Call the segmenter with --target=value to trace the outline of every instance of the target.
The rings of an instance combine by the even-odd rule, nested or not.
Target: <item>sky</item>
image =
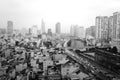
[[[120,11],[120,0],[0,0],[0,28],[6,28],[7,26],[7,21],[9,20],[13,21],[14,25],[14,28],[17,29],[27,28],[27,29],[34,25],[37,25],[40,30],[41,26],[41,20],[43,19],[46,25],[46,32],[48,28],[51,28],[54,33],[55,31],[55,24],[58,22],[62,23],[61,24],[61,31],[64,33],[68,33],[70,30],[70,26],[73,25],[77,25],[85,27],[86,28],[95,25],[95,17],[98,16],[112,16],[113,13],[119,11]]]

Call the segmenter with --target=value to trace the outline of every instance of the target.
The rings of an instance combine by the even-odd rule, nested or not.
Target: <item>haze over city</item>
[[[0,0],[0,80],[120,80],[120,0]]]
[[[120,11],[120,4],[119,6],[120,1],[118,0],[0,0],[0,27],[5,28],[7,27],[7,21],[9,20],[13,21],[15,29],[28,28],[34,25],[37,25],[40,30],[41,26],[41,20],[43,19],[45,23],[46,27],[46,32],[48,28],[51,28],[54,33],[55,31],[55,24],[58,22],[62,23],[61,24],[61,31],[65,33],[70,32],[70,26],[73,25],[77,25],[85,27],[85,28],[90,26],[95,25],[95,17],[100,15],[101,16],[109,16],[113,14],[113,12]]]

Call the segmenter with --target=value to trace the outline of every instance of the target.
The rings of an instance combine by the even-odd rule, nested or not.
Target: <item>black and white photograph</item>
[[[120,80],[120,0],[0,0],[0,80]]]

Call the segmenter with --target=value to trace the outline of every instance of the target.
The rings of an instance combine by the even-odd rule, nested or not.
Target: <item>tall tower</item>
[[[7,34],[12,35],[13,31],[13,22],[12,21],[8,21],[7,24]]]
[[[45,33],[45,23],[42,18],[41,27],[41,32],[44,33]]]
[[[58,21],[58,23],[56,23],[56,33],[59,34],[61,33],[61,25]]]

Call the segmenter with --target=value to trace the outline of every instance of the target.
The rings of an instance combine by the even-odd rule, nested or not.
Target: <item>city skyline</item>
[[[41,20],[43,19],[45,22],[46,28],[46,32],[48,28],[51,28],[54,33],[55,31],[55,24],[58,22],[62,23],[61,24],[61,31],[64,33],[69,33],[70,31],[70,26],[72,25],[76,25],[83,26],[86,28],[90,26],[95,25],[95,17],[100,15],[101,16],[107,15],[108,16],[112,15],[115,12],[120,11],[120,4],[119,6],[120,1],[116,0],[83,0],[75,0],[77,1],[71,0],[57,0],[59,1],[54,0],[48,1],[50,0],[43,0],[45,1],[39,0],[34,0],[36,1],[28,0],[11,0],[13,1],[5,0],[1,0],[0,3],[0,13],[1,17],[0,22],[0,28],[6,28],[7,26],[7,21],[9,21],[9,20],[14,22],[14,26],[15,30],[17,28],[19,29],[24,28],[26,27],[27,29],[31,27],[33,25],[37,25],[40,30],[41,26]]]

